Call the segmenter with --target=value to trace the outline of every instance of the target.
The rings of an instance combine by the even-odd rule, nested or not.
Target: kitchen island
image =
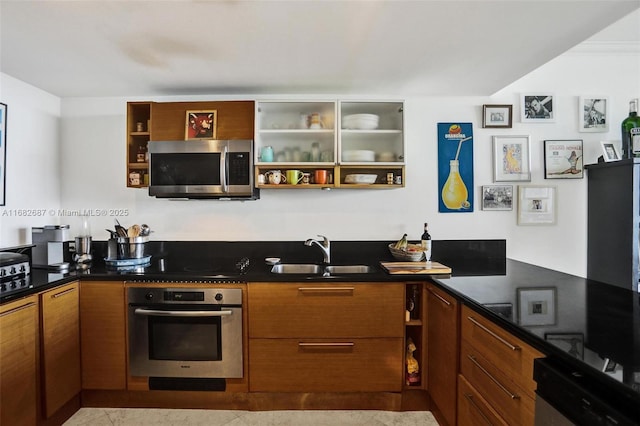
[[[596,386],[618,410],[633,418],[639,418],[640,396],[637,377],[639,353],[638,295],[632,292],[532,265],[504,258],[504,241],[463,242],[457,241],[435,241],[433,259],[452,267],[452,275],[390,275],[381,268],[379,262],[392,260],[386,248],[387,242],[332,242],[333,264],[363,264],[371,267],[371,272],[332,277],[274,274],[264,260],[268,257],[280,257],[283,263],[321,263],[321,253],[298,242],[267,243],[263,242],[229,243],[157,242],[153,244],[151,265],[124,270],[109,268],[104,265],[101,245],[97,243],[95,259],[89,268],[62,274],[33,270],[31,287],[2,299],[2,304],[78,280],[86,281],[142,283],[159,281],[195,283],[204,282],[276,283],[312,283],[317,286],[328,283],[427,283],[452,296],[462,305],[476,311],[547,357],[556,361],[569,371],[577,371],[585,377],[585,386]],[[235,270],[237,261],[243,258],[250,260],[243,273]]]

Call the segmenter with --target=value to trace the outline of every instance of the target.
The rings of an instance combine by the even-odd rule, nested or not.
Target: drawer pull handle
[[[12,309],[0,314],[0,317],[5,317],[3,316],[9,315],[22,310],[35,306],[35,304],[34,302],[30,302],[26,304]]]
[[[512,399],[520,399],[519,395],[511,393],[507,388],[503,385],[484,368],[479,363],[472,355],[467,355],[470,360],[486,375],[504,392]]]
[[[298,288],[298,291],[305,292],[303,291],[316,292],[352,292],[356,289],[353,287],[300,287],[302,288]]]
[[[311,343],[305,342],[301,342],[297,344],[300,346],[298,347],[353,347],[356,345],[352,342],[323,342]]]
[[[474,409],[480,414],[483,419],[488,425],[493,426],[491,422],[478,406],[474,400],[472,394],[466,393],[464,395]]]
[[[438,294],[430,289],[428,291],[437,298],[448,306],[451,306],[451,302],[448,301]]]
[[[76,287],[65,290],[59,293],[57,293],[51,296],[51,298],[56,298],[61,297],[67,294],[77,290],[77,288]]]
[[[468,315],[468,320],[469,320],[475,325],[505,345],[510,349],[513,351],[518,351],[522,349],[519,346],[513,345],[480,323],[472,317]]]

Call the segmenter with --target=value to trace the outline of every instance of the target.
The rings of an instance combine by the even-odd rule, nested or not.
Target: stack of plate
[[[342,121],[343,127],[345,129],[370,130],[377,129],[379,121],[379,116],[374,114],[352,114],[344,117]]]
[[[375,151],[371,150],[348,150],[343,152],[342,160],[346,162],[371,162],[375,161]]]

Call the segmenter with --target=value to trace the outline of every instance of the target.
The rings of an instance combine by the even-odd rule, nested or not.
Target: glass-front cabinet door
[[[391,188],[404,186],[404,167],[405,163],[404,124],[403,116],[404,108],[402,101],[340,101],[339,106],[338,162],[340,169],[340,177],[339,186],[344,187],[362,187]]]
[[[309,186],[334,187],[333,180],[337,156],[336,151],[336,101],[261,101],[256,103],[256,126],[255,153],[256,175],[266,175],[267,179],[263,184],[258,177],[257,187],[296,187]],[[315,170],[326,170],[326,174],[332,177],[321,182],[314,182]],[[280,171],[281,180],[274,183],[272,171]],[[310,177],[303,181],[303,173]],[[296,171],[300,173],[288,173],[286,171]]]
[[[256,127],[255,145],[256,185],[261,188],[395,188],[404,186],[405,158],[403,101],[285,101],[256,101]]]

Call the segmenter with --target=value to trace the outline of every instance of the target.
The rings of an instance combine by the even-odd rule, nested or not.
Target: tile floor
[[[439,425],[429,411],[408,412],[370,411],[371,410],[345,411],[336,410],[330,411],[267,411],[261,412],[226,410],[153,409],[82,408],[71,417],[63,426],[136,426],[143,425],[166,426],[170,425],[183,426],[419,426],[435,426]]]

